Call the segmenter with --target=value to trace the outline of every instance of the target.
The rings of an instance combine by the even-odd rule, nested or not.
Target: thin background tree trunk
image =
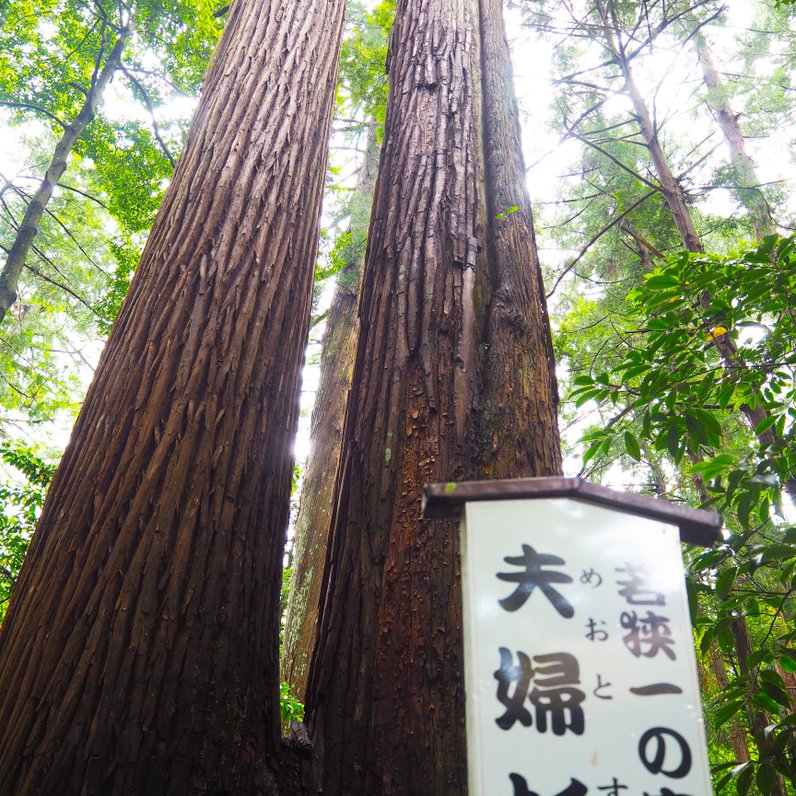
[[[454,522],[420,521],[420,497],[424,483],[488,476],[550,475],[560,470],[554,376],[550,369],[549,340],[522,172],[517,175],[519,137],[500,7],[496,2],[481,9],[477,0],[403,0],[398,6],[391,41],[390,98],[370,229],[361,305],[361,329],[338,478],[318,638],[307,695],[309,725],[323,769],[324,791],[339,794],[465,794],[466,784],[458,534]],[[519,209],[498,220],[487,216],[514,205]],[[505,182],[507,197],[493,189]]]
[[[338,277],[328,316],[323,342],[319,383],[311,424],[311,447],[304,474],[299,508],[295,524],[295,546],[285,624],[282,660],[282,677],[291,685],[291,693],[299,700],[304,700],[309,667],[316,639],[318,611],[332,510],[332,503],[342,441],[342,435],[358,336],[358,302],[365,254],[355,252]],[[370,126],[367,138],[366,152],[356,184],[357,204],[371,204],[377,170],[379,150],[374,126]],[[367,217],[352,220],[351,235],[366,237]]]
[[[120,69],[123,51],[133,32],[133,21],[129,20],[122,29],[103,66],[87,91],[86,98],[79,112],[64,128],[63,133],[56,146],[47,169],[35,193],[28,203],[22,220],[0,274],[0,323],[4,318],[6,313],[16,300],[19,278],[36,235],[44,212],[61,177],[66,169],[69,156],[77,141],[93,118],[97,107],[114,74]]]
[[[185,149],[52,486],[0,635],[0,793],[13,794],[275,793],[273,769],[279,741],[278,674],[279,577],[288,511],[299,379],[307,333],[327,147],[344,8],[342,0],[236,1],[211,67]]]
[[[756,705],[752,700],[758,689],[759,683],[756,668],[750,668],[748,659],[753,650],[752,641],[746,619],[740,616],[731,623],[731,629],[735,644],[739,669],[742,676],[749,679],[746,685],[747,695],[747,709],[749,713],[753,738],[760,758],[764,759],[771,749],[775,740],[773,736],[765,732],[770,720],[767,714]],[[780,775],[775,775],[769,796],[788,796],[787,786]]]
[[[613,57],[623,76],[626,92],[632,103],[641,134],[650,156],[659,183],[659,187],[685,249],[701,255],[705,250],[697,231],[682,188],[673,173],[660,141],[657,128],[635,80],[630,63],[621,38],[613,0],[594,0],[602,24],[606,48]],[[765,406],[744,403],[739,408],[747,420],[749,426],[761,445],[771,445],[777,442],[777,432],[771,427],[760,433],[754,432],[758,425],[769,416]],[[711,338],[727,370],[745,366],[737,361],[737,345],[728,333]],[[783,486],[791,496],[796,496],[796,479],[788,479]],[[710,297],[703,294],[702,301],[703,307],[709,307]]]
[[[747,733],[737,716],[728,721],[728,730],[731,744],[737,763],[750,762]],[[724,657],[717,643],[714,641],[708,653],[711,670],[716,680],[720,691],[726,690],[729,684]]]
[[[708,104],[727,144],[738,182],[737,192],[750,215],[751,223],[757,237],[762,238],[776,232],[767,202],[761,190],[754,163],[747,152],[743,135],[738,120],[738,116],[732,108],[713,61],[709,45],[701,30],[697,30],[693,38],[705,85],[708,90]]]

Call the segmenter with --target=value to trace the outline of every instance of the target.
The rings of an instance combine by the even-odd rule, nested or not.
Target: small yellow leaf
[[[729,331],[725,327],[721,326],[716,326],[712,331],[708,333],[708,340],[715,339],[727,333]]]

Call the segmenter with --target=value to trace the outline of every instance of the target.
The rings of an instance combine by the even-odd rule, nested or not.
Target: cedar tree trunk
[[[749,762],[751,758],[749,752],[746,731],[739,720],[739,716],[735,716],[728,723],[729,740],[737,763]],[[715,678],[720,692],[726,691],[729,685],[729,679],[726,672],[724,656],[715,640],[709,650],[710,667]]]
[[[750,714],[752,735],[758,751],[759,759],[763,760],[772,753],[775,737],[766,730],[771,718],[754,702],[754,698],[759,688],[759,682],[756,669],[749,667],[749,657],[753,651],[752,641],[745,618],[741,615],[732,622],[731,629],[734,640],[739,670],[742,676],[747,679],[746,685],[747,695],[747,708]],[[781,776],[775,775],[772,788],[769,792],[770,796],[788,796],[788,789]]]
[[[456,523],[420,520],[421,489],[425,483],[489,476],[549,475],[560,471],[554,378],[528,204],[524,192],[516,114],[499,3],[488,3],[481,12],[478,0],[401,0],[391,38],[390,87],[384,142],[371,220],[360,310],[361,327],[333,514],[318,637],[307,693],[308,720],[321,764],[324,792],[339,794],[466,794],[461,603]],[[518,210],[486,221],[490,213],[516,205]],[[502,180],[508,196],[494,188]]]
[[[480,0],[483,125],[482,137],[485,158],[486,250],[492,294],[486,312],[486,337],[483,348],[484,376],[479,408],[479,426],[483,446],[481,477],[507,478],[559,474],[562,466],[557,422],[558,400],[554,358],[543,282],[535,241],[532,214],[525,184],[526,174],[510,56],[505,36],[501,0]]]
[[[273,762],[278,743],[278,632],[280,575],[292,471],[292,439],[296,425],[299,375],[306,341],[326,155],[343,13],[341,0],[237,0],[210,69],[187,144],[49,494],[0,636],[0,791],[4,794],[103,794],[274,793]]]
[[[358,336],[357,308],[365,253],[352,249],[348,261],[338,277],[328,316],[321,357],[319,385],[311,422],[311,447],[303,479],[299,509],[295,524],[295,546],[285,624],[282,659],[282,678],[290,684],[292,693],[298,700],[304,701],[309,667],[316,638],[318,611],[331,517],[331,509],[342,441],[342,434]],[[369,208],[373,195],[379,152],[375,127],[371,127],[367,136],[366,152],[355,188],[356,207],[352,209],[351,237],[353,245],[366,240],[368,213],[358,219],[360,206]]]

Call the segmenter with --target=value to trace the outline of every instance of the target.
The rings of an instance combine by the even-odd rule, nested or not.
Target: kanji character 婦
[[[563,652],[532,657],[536,668],[531,667],[531,660],[525,653],[517,651],[518,665],[513,664],[513,655],[508,649],[500,647],[501,667],[494,673],[498,682],[497,699],[507,710],[495,721],[501,729],[508,730],[518,721],[525,726],[531,726],[533,722],[531,714],[524,704],[527,697],[535,709],[534,714],[537,730],[542,733],[547,731],[549,714],[552,733],[561,736],[568,730],[579,736],[584,733],[584,714],[580,705],[586,697],[582,690],[572,687],[579,684],[579,666],[575,657]],[[515,684],[513,694],[509,695],[509,686]],[[528,693],[531,681],[534,680],[534,688]]]

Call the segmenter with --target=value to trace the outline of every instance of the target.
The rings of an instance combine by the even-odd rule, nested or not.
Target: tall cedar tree
[[[321,762],[324,792],[344,794],[453,794],[466,792],[461,610],[457,529],[453,523],[420,520],[421,487],[429,482],[470,478],[548,475],[560,473],[556,391],[549,330],[527,196],[510,65],[499,0],[401,0],[391,38],[390,87],[385,134],[370,227],[360,311],[361,330],[346,421],[316,650],[307,695],[310,730]]]
[[[185,149],[51,489],[0,637],[0,793],[13,794],[273,793],[273,760],[278,744],[278,625],[280,572],[292,472],[291,447],[296,425],[298,383],[307,333],[322,190],[343,15],[342,0],[240,0],[233,5]]]
[[[754,162],[746,150],[745,140],[739,122],[739,115],[734,112],[713,60],[709,44],[702,31],[699,27],[692,35],[705,86],[708,90],[707,101],[713,116],[720,129],[731,156],[731,163],[735,170],[736,191],[749,213],[750,219],[755,235],[759,239],[776,233],[770,209],[761,188],[761,184],[756,172]]]
[[[708,92],[708,100],[711,111],[721,131],[731,157],[731,163],[735,169],[736,189],[737,194],[748,211],[753,230],[758,239],[775,234],[776,230],[768,203],[761,187],[761,182],[757,175],[754,162],[746,150],[745,140],[739,122],[739,115],[734,112],[713,60],[711,49],[701,29],[696,31],[693,39],[703,76],[703,80]],[[791,709],[796,705],[796,675],[785,670],[777,663],[776,668],[784,683],[790,697]]]

